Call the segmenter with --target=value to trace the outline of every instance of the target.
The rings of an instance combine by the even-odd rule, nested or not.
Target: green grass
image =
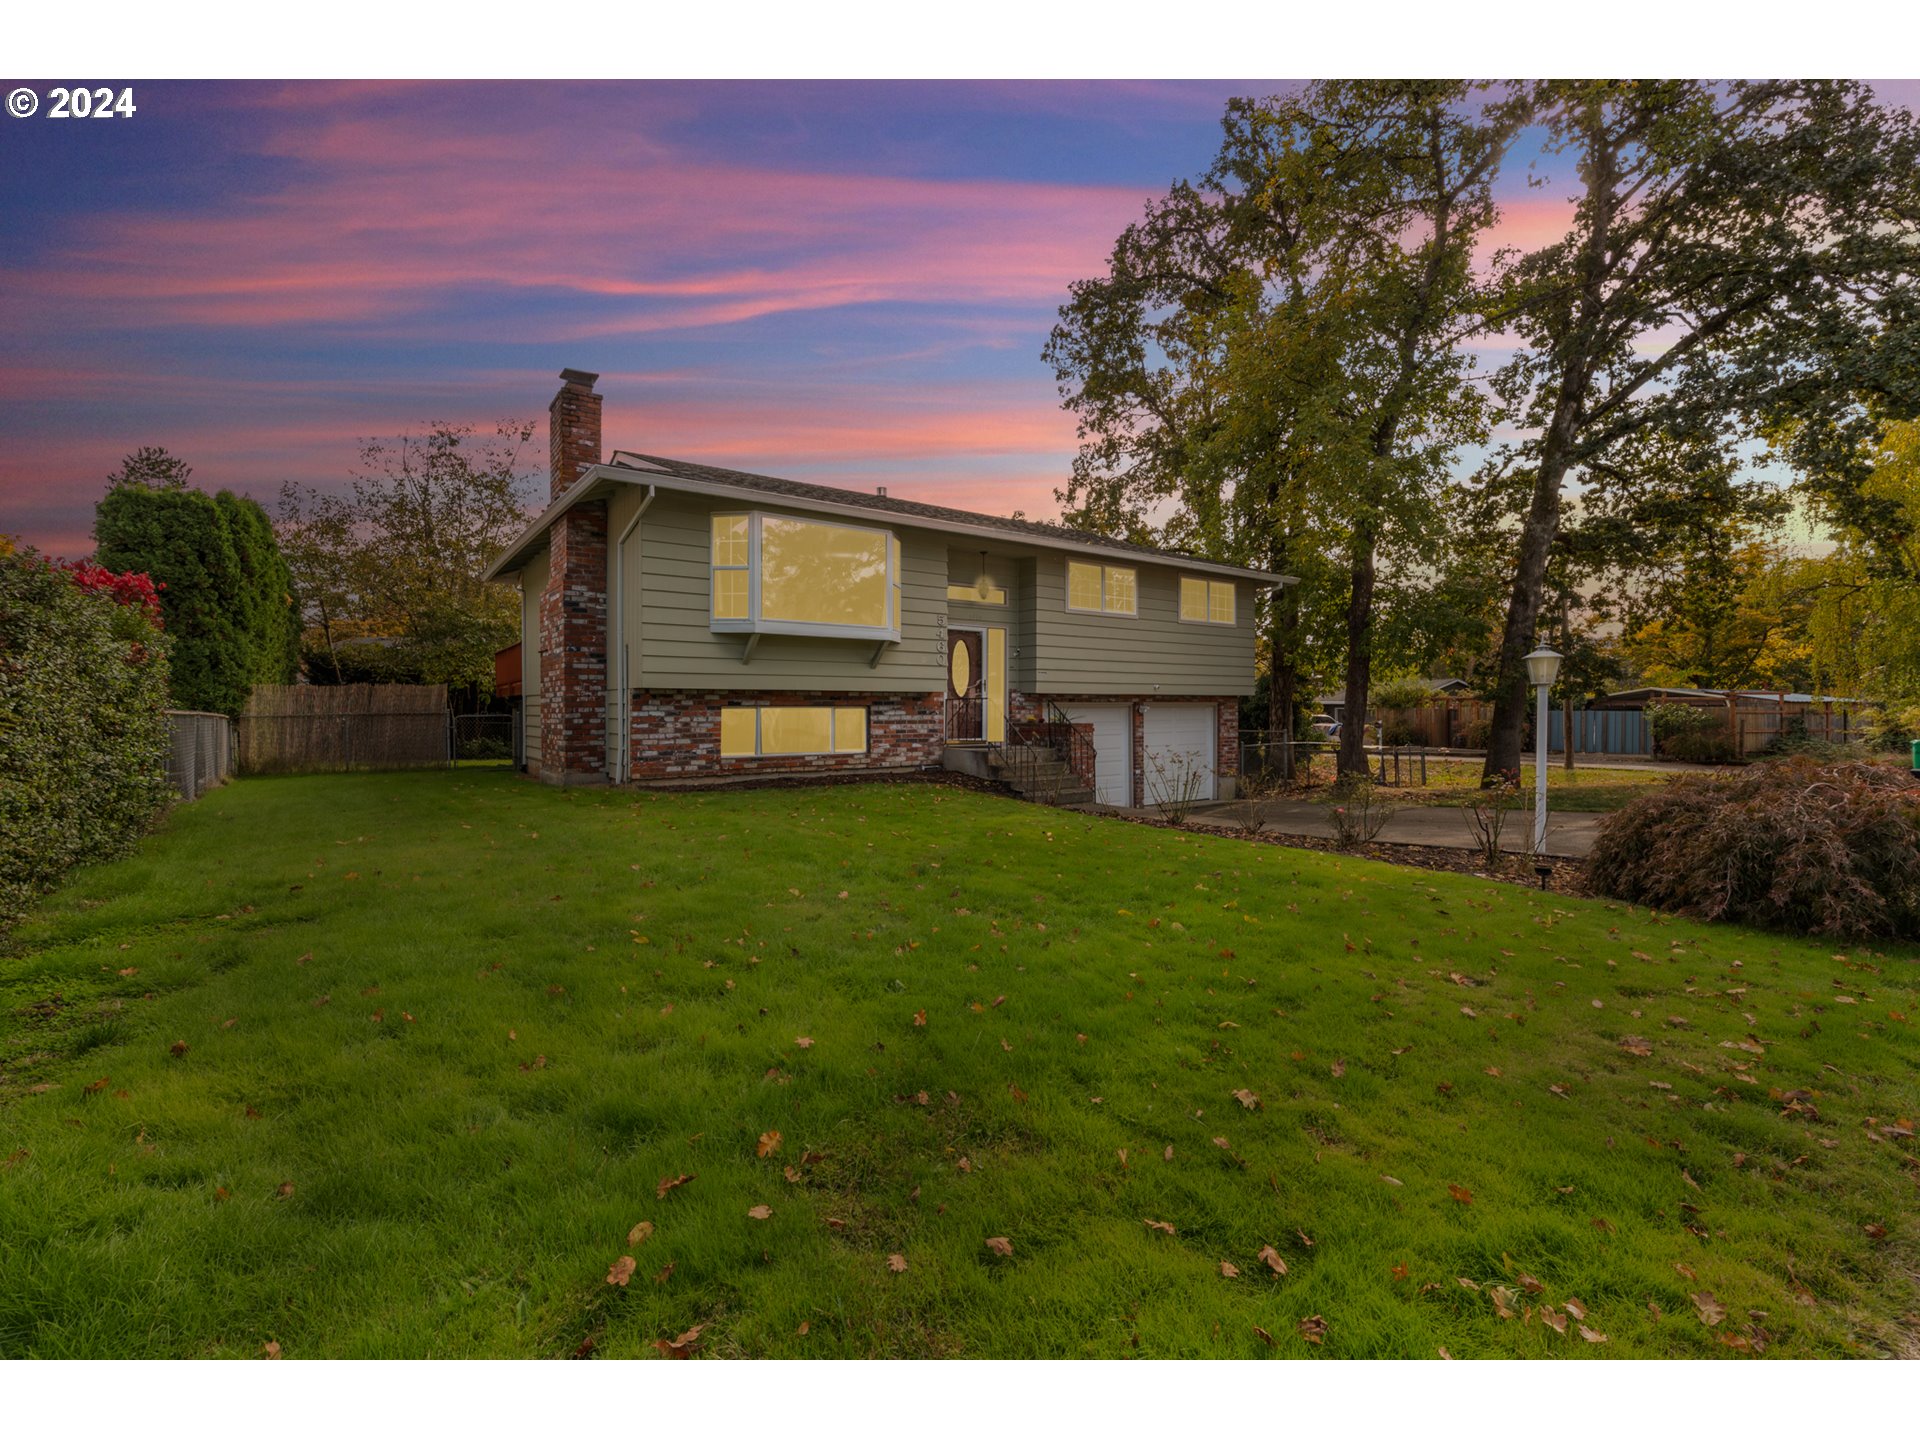
[[[549,790],[503,774],[465,771],[241,781],[178,811],[135,858],[82,873],[19,929],[0,976],[0,1355],[134,1356],[394,1356],[636,1356],[697,1324],[713,1356],[914,1356],[1733,1356],[1720,1333],[1763,1331],[1769,1356],[1915,1353],[1915,1142],[1884,1129],[1917,1112],[1914,958],[1793,941],[1457,877],[1129,824],[917,784],[671,796]],[[1517,1313],[1573,1297],[1604,1344]],[[1688,1292],[1712,1291],[1729,1315],[1716,1330],[1697,1318]],[[628,1253],[638,1268],[625,1289],[604,1277]],[[1516,1319],[1498,1317],[1492,1286],[1514,1290]],[[1326,1343],[1309,1346],[1297,1323],[1319,1314]]]

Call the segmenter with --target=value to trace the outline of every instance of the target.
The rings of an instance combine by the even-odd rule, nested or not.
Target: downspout
[[[646,494],[634,515],[619,537],[614,549],[613,620],[613,645],[618,665],[620,724],[618,773],[614,777],[616,783],[625,783],[631,775],[630,679],[624,621],[624,549],[656,495],[656,486],[648,485]]]

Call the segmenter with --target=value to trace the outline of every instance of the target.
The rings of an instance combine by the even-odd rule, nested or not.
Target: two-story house
[[[551,408],[551,503],[487,572],[488,579],[517,579],[523,598],[520,759],[529,772],[554,783],[615,783],[937,768],[984,769],[1005,746],[1065,722],[1078,738],[1075,763],[1100,802],[1146,804],[1170,774],[1199,772],[1202,796],[1229,796],[1237,762],[1237,701],[1254,687],[1256,594],[1293,580],[1071,529],[616,450],[602,462],[601,403],[592,374],[567,369]]]

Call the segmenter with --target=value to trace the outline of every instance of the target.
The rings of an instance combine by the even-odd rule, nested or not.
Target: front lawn
[[[494,772],[245,780],[184,808],[132,859],[83,873],[19,929],[0,974],[0,1355],[185,1356],[646,1356],[697,1327],[696,1354],[763,1356],[1743,1356],[1920,1354],[1915,959],[1698,925],[1471,879],[1125,823],[922,784],[667,795],[552,790]]]

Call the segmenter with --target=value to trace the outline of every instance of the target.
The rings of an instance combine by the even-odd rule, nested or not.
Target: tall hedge
[[[168,799],[167,667],[164,637],[138,601],[121,587],[83,588],[84,577],[50,566],[30,549],[0,557],[0,924],[10,923],[71,866],[111,857],[129,847]]]
[[[255,501],[223,491],[217,497],[195,489],[123,484],[112,487],[95,509],[96,562],[110,570],[148,573],[159,587],[170,649],[172,697],[177,708],[239,714],[254,684],[290,681],[298,661],[298,617],[290,595],[290,581],[267,515]]]

